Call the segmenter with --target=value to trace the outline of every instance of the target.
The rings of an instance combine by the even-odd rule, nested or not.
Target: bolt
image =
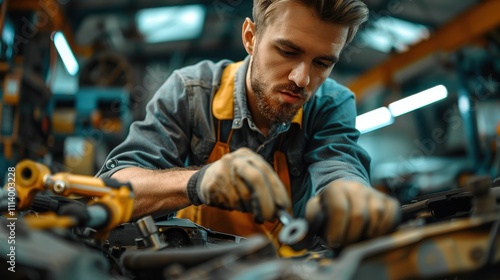
[[[121,247],[114,245],[111,249],[111,255],[116,258],[119,258],[122,253],[124,252],[121,248]]]
[[[64,192],[66,188],[66,185],[64,181],[59,180],[55,182],[53,186],[53,190],[54,192],[59,194]]]
[[[108,251],[110,247],[110,243],[109,240],[105,240],[103,245],[102,246],[103,250]]]
[[[137,249],[145,249],[147,247],[146,242],[144,239],[145,238],[137,237],[139,238],[135,238],[135,241]]]

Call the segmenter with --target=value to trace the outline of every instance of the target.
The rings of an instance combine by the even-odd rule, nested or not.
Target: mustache
[[[281,84],[283,85],[278,85],[273,88],[276,91],[285,91],[290,92],[294,94],[298,95],[303,98],[307,98],[307,94],[306,90],[302,87],[299,87],[294,84]]]

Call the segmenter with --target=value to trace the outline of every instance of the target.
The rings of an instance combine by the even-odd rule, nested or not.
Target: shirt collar
[[[244,119],[247,119],[251,124],[252,117],[247,105],[246,88],[246,76],[250,60],[250,56],[247,56],[244,60],[233,64],[229,64],[222,74],[221,83],[218,92],[216,93],[213,110],[215,117],[219,119],[233,119],[232,128],[241,128]],[[290,123],[296,123],[300,126],[302,126],[302,121],[303,109],[301,108],[291,121],[286,123],[277,123],[272,125],[273,127],[278,126],[276,128],[278,132],[286,130],[290,127]],[[230,104],[227,99],[231,98],[233,94],[233,104]]]

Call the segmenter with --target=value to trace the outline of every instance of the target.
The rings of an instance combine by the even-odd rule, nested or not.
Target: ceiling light
[[[57,51],[59,54],[68,73],[73,76],[77,74],[79,70],[79,65],[66,39],[64,35],[61,31],[58,31],[53,34],[53,41]]]
[[[371,25],[359,33],[359,38],[367,45],[377,50],[388,53],[393,50],[404,51],[411,45],[431,36],[428,28],[422,25],[388,16],[384,17],[381,17],[373,21]]]
[[[471,107],[471,103],[469,97],[461,95],[458,100],[458,107],[461,113],[465,114],[469,112]]]
[[[356,128],[363,134],[392,124],[395,121],[391,113],[387,107],[382,107],[357,116],[356,121]]]
[[[448,92],[445,86],[439,85],[429,89],[394,102],[388,105],[390,111],[394,117],[396,117],[409,112],[423,107],[443,99],[447,97]]]
[[[192,5],[174,6],[143,9],[138,11],[136,15],[137,27],[139,31],[144,37],[144,41],[148,43],[154,43],[194,39],[199,37],[203,29],[206,10],[205,6],[197,4],[198,5]]]

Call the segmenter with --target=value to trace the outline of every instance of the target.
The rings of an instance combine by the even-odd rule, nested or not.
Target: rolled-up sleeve
[[[316,99],[308,105],[308,109],[311,113],[307,115],[305,121],[307,129],[306,134],[309,139],[304,159],[308,164],[309,178],[314,189],[312,193],[318,193],[329,183],[335,180],[341,179],[356,180],[368,186],[370,185],[369,171],[371,158],[368,154],[357,142],[360,135],[359,131],[355,127],[356,114],[355,99],[354,94],[346,88],[335,83],[333,87],[326,85],[318,95]]]

